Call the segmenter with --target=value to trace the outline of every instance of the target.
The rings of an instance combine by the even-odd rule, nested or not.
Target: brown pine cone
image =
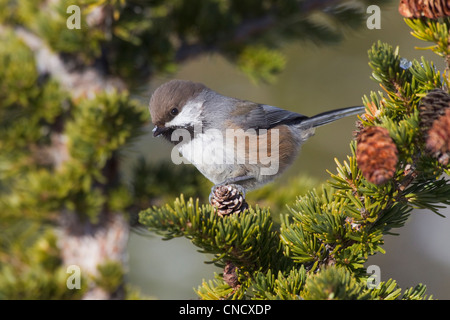
[[[441,89],[434,89],[427,94],[421,101],[419,108],[420,116],[420,126],[425,142],[428,136],[428,132],[433,125],[434,121],[438,119],[441,116],[445,114],[445,110],[450,107],[450,95],[445,91]]]
[[[356,158],[357,164],[363,175],[368,181],[377,185],[381,185],[394,177],[398,160],[398,153],[396,145],[391,138],[387,129],[375,126],[371,127],[367,127],[360,131],[357,137],[357,145]]]
[[[426,143],[426,147],[427,151],[431,153],[442,165],[448,165],[450,161],[450,108],[446,108],[445,114],[440,116],[437,120],[434,121],[432,126],[428,133]]]
[[[427,16],[427,12],[424,12],[425,16],[432,19],[437,19],[437,18],[450,16],[450,1],[446,0],[428,0],[427,6],[428,10],[428,14]]]
[[[227,262],[225,268],[224,267],[223,279],[230,287],[235,288],[239,285],[238,278],[238,276],[236,272],[236,267],[232,262],[228,261]]]
[[[223,185],[217,187],[213,192],[210,201],[211,205],[217,209],[217,214],[222,217],[228,215],[235,213],[239,214],[249,207],[246,202],[244,197],[240,191],[236,187],[232,185]]]
[[[407,18],[416,18],[420,16],[418,4],[418,0],[401,0],[399,6],[398,10],[401,15]]]
[[[403,16],[407,18],[419,18],[423,16],[432,19],[436,19],[441,17],[450,16],[450,1],[446,0],[401,0],[399,6],[399,13]]]

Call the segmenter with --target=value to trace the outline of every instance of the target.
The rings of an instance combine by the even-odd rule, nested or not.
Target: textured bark
[[[62,262],[64,266],[75,265],[79,267],[83,276],[89,279],[98,275],[97,266],[109,261],[117,261],[126,267],[126,249],[129,233],[129,224],[123,214],[109,211],[105,208],[102,214],[100,214],[96,223],[89,221],[82,212],[76,212],[64,211],[60,213],[57,230]],[[101,70],[93,66],[85,66],[76,68],[70,67],[62,57],[50,49],[43,40],[28,30],[17,26],[14,33],[34,52],[37,69],[41,75],[49,75],[58,81],[62,88],[70,92],[72,99],[85,98],[89,99],[94,98],[98,92],[110,92],[114,90],[120,91],[126,89],[125,83],[120,79],[105,75]],[[32,151],[37,162],[45,162],[56,170],[62,167],[71,157],[68,150],[67,139],[64,133],[64,123],[60,123],[57,129],[52,132],[50,145],[43,147],[34,146]],[[115,292],[107,292],[92,281],[88,281],[89,288],[82,299],[119,299],[124,298],[123,284]],[[109,184],[116,176],[118,167],[106,165],[104,172]],[[115,163],[115,161],[108,161],[108,163]],[[0,33],[3,30],[0,25]]]
[[[80,218],[79,214],[72,212],[66,211],[61,214],[59,221],[58,234],[59,245],[62,255],[62,260],[65,265],[76,265],[81,269],[82,276],[89,277],[94,277],[98,276],[97,266],[108,261],[117,261],[121,263],[124,268],[127,264],[127,258],[126,249],[129,233],[129,224],[122,214],[112,213],[106,212],[101,214],[97,223],[93,223],[88,220]],[[82,299],[120,299],[124,298],[124,293],[123,286],[120,286],[116,292],[107,292],[101,287],[95,286],[93,282],[89,282],[90,286]]]

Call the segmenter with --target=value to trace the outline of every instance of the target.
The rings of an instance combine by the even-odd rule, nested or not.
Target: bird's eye
[[[173,115],[174,116],[178,114],[178,112],[179,112],[177,108],[172,108],[170,112],[172,116]]]

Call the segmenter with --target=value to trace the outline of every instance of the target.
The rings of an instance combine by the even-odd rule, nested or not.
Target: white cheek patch
[[[166,127],[187,127],[201,124],[200,116],[201,114],[201,110],[203,105],[203,101],[190,101],[182,108],[181,112],[170,121],[165,124]]]

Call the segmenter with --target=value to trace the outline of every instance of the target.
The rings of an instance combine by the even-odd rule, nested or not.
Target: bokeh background
[[[312,115],[331,109],[361,104],[363,96],[382,89],[370,78],[371,71],[368,65],[367,52],[374,42],[379,40],[399,47],[401,56],[408,59],[418,59],[422,56],[435,62],[438,68],[443,69],[442,59],[428,51],[415,48],[424,44],[410,35],[410,31],[398,12],[396,2],[381,8],[381,29],[363,29],[356,31],[348,30],[345,40],[335,45],[319,46],[309,43],[295,43],[284,46],[283,51],[288,58],[286,67],[274,84],[254,84],[247,77],[224,59],[215,55],[202,56],[183,64],[175,75],[154,78],[150,84],[145,84],[134,93],[146,102],[160,84],[173,78],[185,79],[202,82],[222,94],[281,107],[307,115]],[[420,283],[427,284],[428,293],[439,299],[450,299],[450,220],[424,210],[414,210],[404,228],[398,229],[398,236],[385,236],[385,254],[378,254],[368,259],[367,265],[379,265],[381,272],[381,280],[395,279],[402,290]],[[133,231],[128,244],[129,262],[127,280],[144,294],[159,299],[188,299],[197,297],[192,289],[200,285],[203,279],[212,279],[214,272],[221,272],[217,268],[203,262],[209,258],[197,250],[186,238],[162,241],[158,235]],[[349,142],[355,127],[355,118],[348,118],[318,129],[315,136],[304,145],[301,153],[291,169],[274,183],[283,184],[289,177],[303,176],[319,181],[325,181],[328,177],[327,169],[334,173],[335,167],[334,158],[345,160],[350,151]],[[138,139],[133,146],[127,150],[130,167],[140,155],[152,161],[170,161],[171,146],[160,139],[155,139],[149,134],[153,126],[149,125],[147,134]],[[446,208],[440,212],[448,218],[450,209]]]
[[[378,40],[398,47],[401,57],[411,60],[424,56],[441,70],[445,67],[441,58],[428,51],[414,48],[426,44],[412,37],[409,29],[398,12],[398,0],[208,0],[0,0],[0,299],[114,299],[146,297],[158,299],[196,299],[195,288],[222,271],[204,261],[211,260],[184,238],[162,241],[160,236],[139,227],[136,214],[152,205],[171,203],[182,192],[206,202],[211,185],[189,165],[175,166],[170,159],[172,145],[151,135],[150,115],[145,108],[155,88],[173,78],[198,81],[225,95],[281,107],[310,116],[327,110],[361,104],[364,96],[382,89],[371,78],[367,52]],[[366,264],[379,266],[381,280],[395,279],[402,290],[423,282],[435,299],[450,299],[449,220],[426,210],[412,212],[407,224],[394,236],[385,236],[385,253],[370,257]],[[251,205],[270,206],[275,221],[298,196],[326,181],[336,169],[335,158],[342,163],[350,152],[349,141],[353,139],[356,117],[350,117],[318,129],[315,136],[306,143],[293,166],[277,180],[266,188],[248,193],[246,199]],[[359,11],[370,2],[381,4],[381,29],[370,29],[358,23],[371,15]],[[77,265],[82,273],[84,286],[77,291],[67,287],[68,265]],[[70,29],[69,7],[79,8],[83,8],[80,28]],[[280,19],[245,34],[252,22],[267,22],[267,18]],[[272,70],[281,71],[272,82],[255,82],[255,76],[271,80]],[[442,216],[450,216],[450,209],[441,209]],[[278,48],[286,58],[286,67],[283,63]],[[350,10],[346,10],[346,5],[360,5]],[[123,273],[130,288],[123,285]],[[128,238],[130,222],[134,226]],[[139,134],[145,122],[144,135]]]

